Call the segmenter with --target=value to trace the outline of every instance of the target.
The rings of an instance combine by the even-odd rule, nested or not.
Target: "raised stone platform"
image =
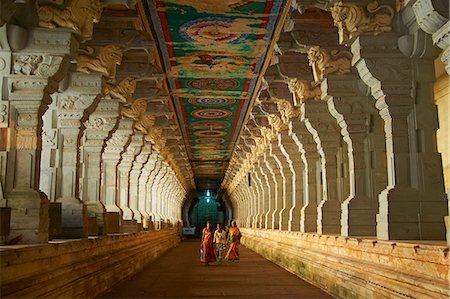
[[[57,243],[21,246],[6,246],[0,247],[0,296],[3,298],[7,297],[24,298],[49,297],[54,298],[92,298],[108,289],[121,280],[138,272],[146,265],[160,256],[169,249],[176,246],[180,241],[177,229],[168,229],[159,231],[145,232],[127,235],[106,236],[98,238],[64,241]]]
[[[376,240],[312,234],[272,230],[259,230],[242,228],[242,243],[246,246],[306,280],[341,298],[450,298],[450,269],[449,248],[443,241],[441,245],[431,245],[415,243]]]

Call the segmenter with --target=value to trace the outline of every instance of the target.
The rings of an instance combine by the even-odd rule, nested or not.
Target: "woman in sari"
[[[201,257],[201,261],[205,263],[205,266],[209,265],[210,262],[214,262],[217,260],[216,259],[213,246],[213,231],[212,226],[210,221],[207,221],[207,226],[203,229],[202,233],[201,246],[202,252]]]
[[[228,233],[228,240],[230,244],[230,247],[225,258],[227,260],[232,261],[239,260],[239,250],[238,245],[240,244],[240,240],[241,234],[239,229],[237,226],[236,221],[233,221]]]

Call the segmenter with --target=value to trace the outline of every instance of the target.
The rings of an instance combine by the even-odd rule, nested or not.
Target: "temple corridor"
[[[450,9],[448,0],[0,0],[0,298],[184,297],[216,296],[221,297],[321,297],[325,293],[340,298],[450,298]],[[229,226],[234,220],[242,233],[243,259],[238,264],[204,267],[199,263],[194,242],[182,242],[182,238],[199,237],[207,222]],[[240,280],[235,294],[226,286]]]
[[[97,298],[312,298],[333,298],[323,291],[281,268],[265,259],[261,256],[241,246],[241,260],[237,262],[228,262],[224,261],[220,264],[212,264],[206,267],[198,258],[200,239],[184,241],[177,247],[167,252],[159,259],[135,275],[116,285],[108,292],[102,294]]]

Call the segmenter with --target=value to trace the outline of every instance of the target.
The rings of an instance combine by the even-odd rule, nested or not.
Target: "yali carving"
[[[108,82],[114,82],[116,73],[116,66],[121,64],[122,59],[124,51],[122,47],[115,45],[109,45],[99,49],[96,54],[94,49],[90,47],[80,50],[77,61],[77,71],[85,73],[98,72],[109,78]]]
[[[329,74],[336,73],[341,74],[350,73],[351,71],[352,63],[351,65],[352,54],[348,51],[333,50],[329,52],[322,48],[317,46],[311,47],[308,53],[309,64],[312,68],[315,81],[317,82],[324,78],[324,76]]]

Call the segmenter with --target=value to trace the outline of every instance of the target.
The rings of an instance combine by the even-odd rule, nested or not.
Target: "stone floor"
[[[241,261],[232,263],[226,262],[216,265],[204,266],[198,259],[199,240],[183,241],[178,247],[171,250],[155,262],[146,267],[143,271],[133,277],[118,284],[107,293],[102,294],[99,298],[197,298],[201,297],[218,298],[332,298],[327,293],[290,273],[259,255],[241,246]]]

